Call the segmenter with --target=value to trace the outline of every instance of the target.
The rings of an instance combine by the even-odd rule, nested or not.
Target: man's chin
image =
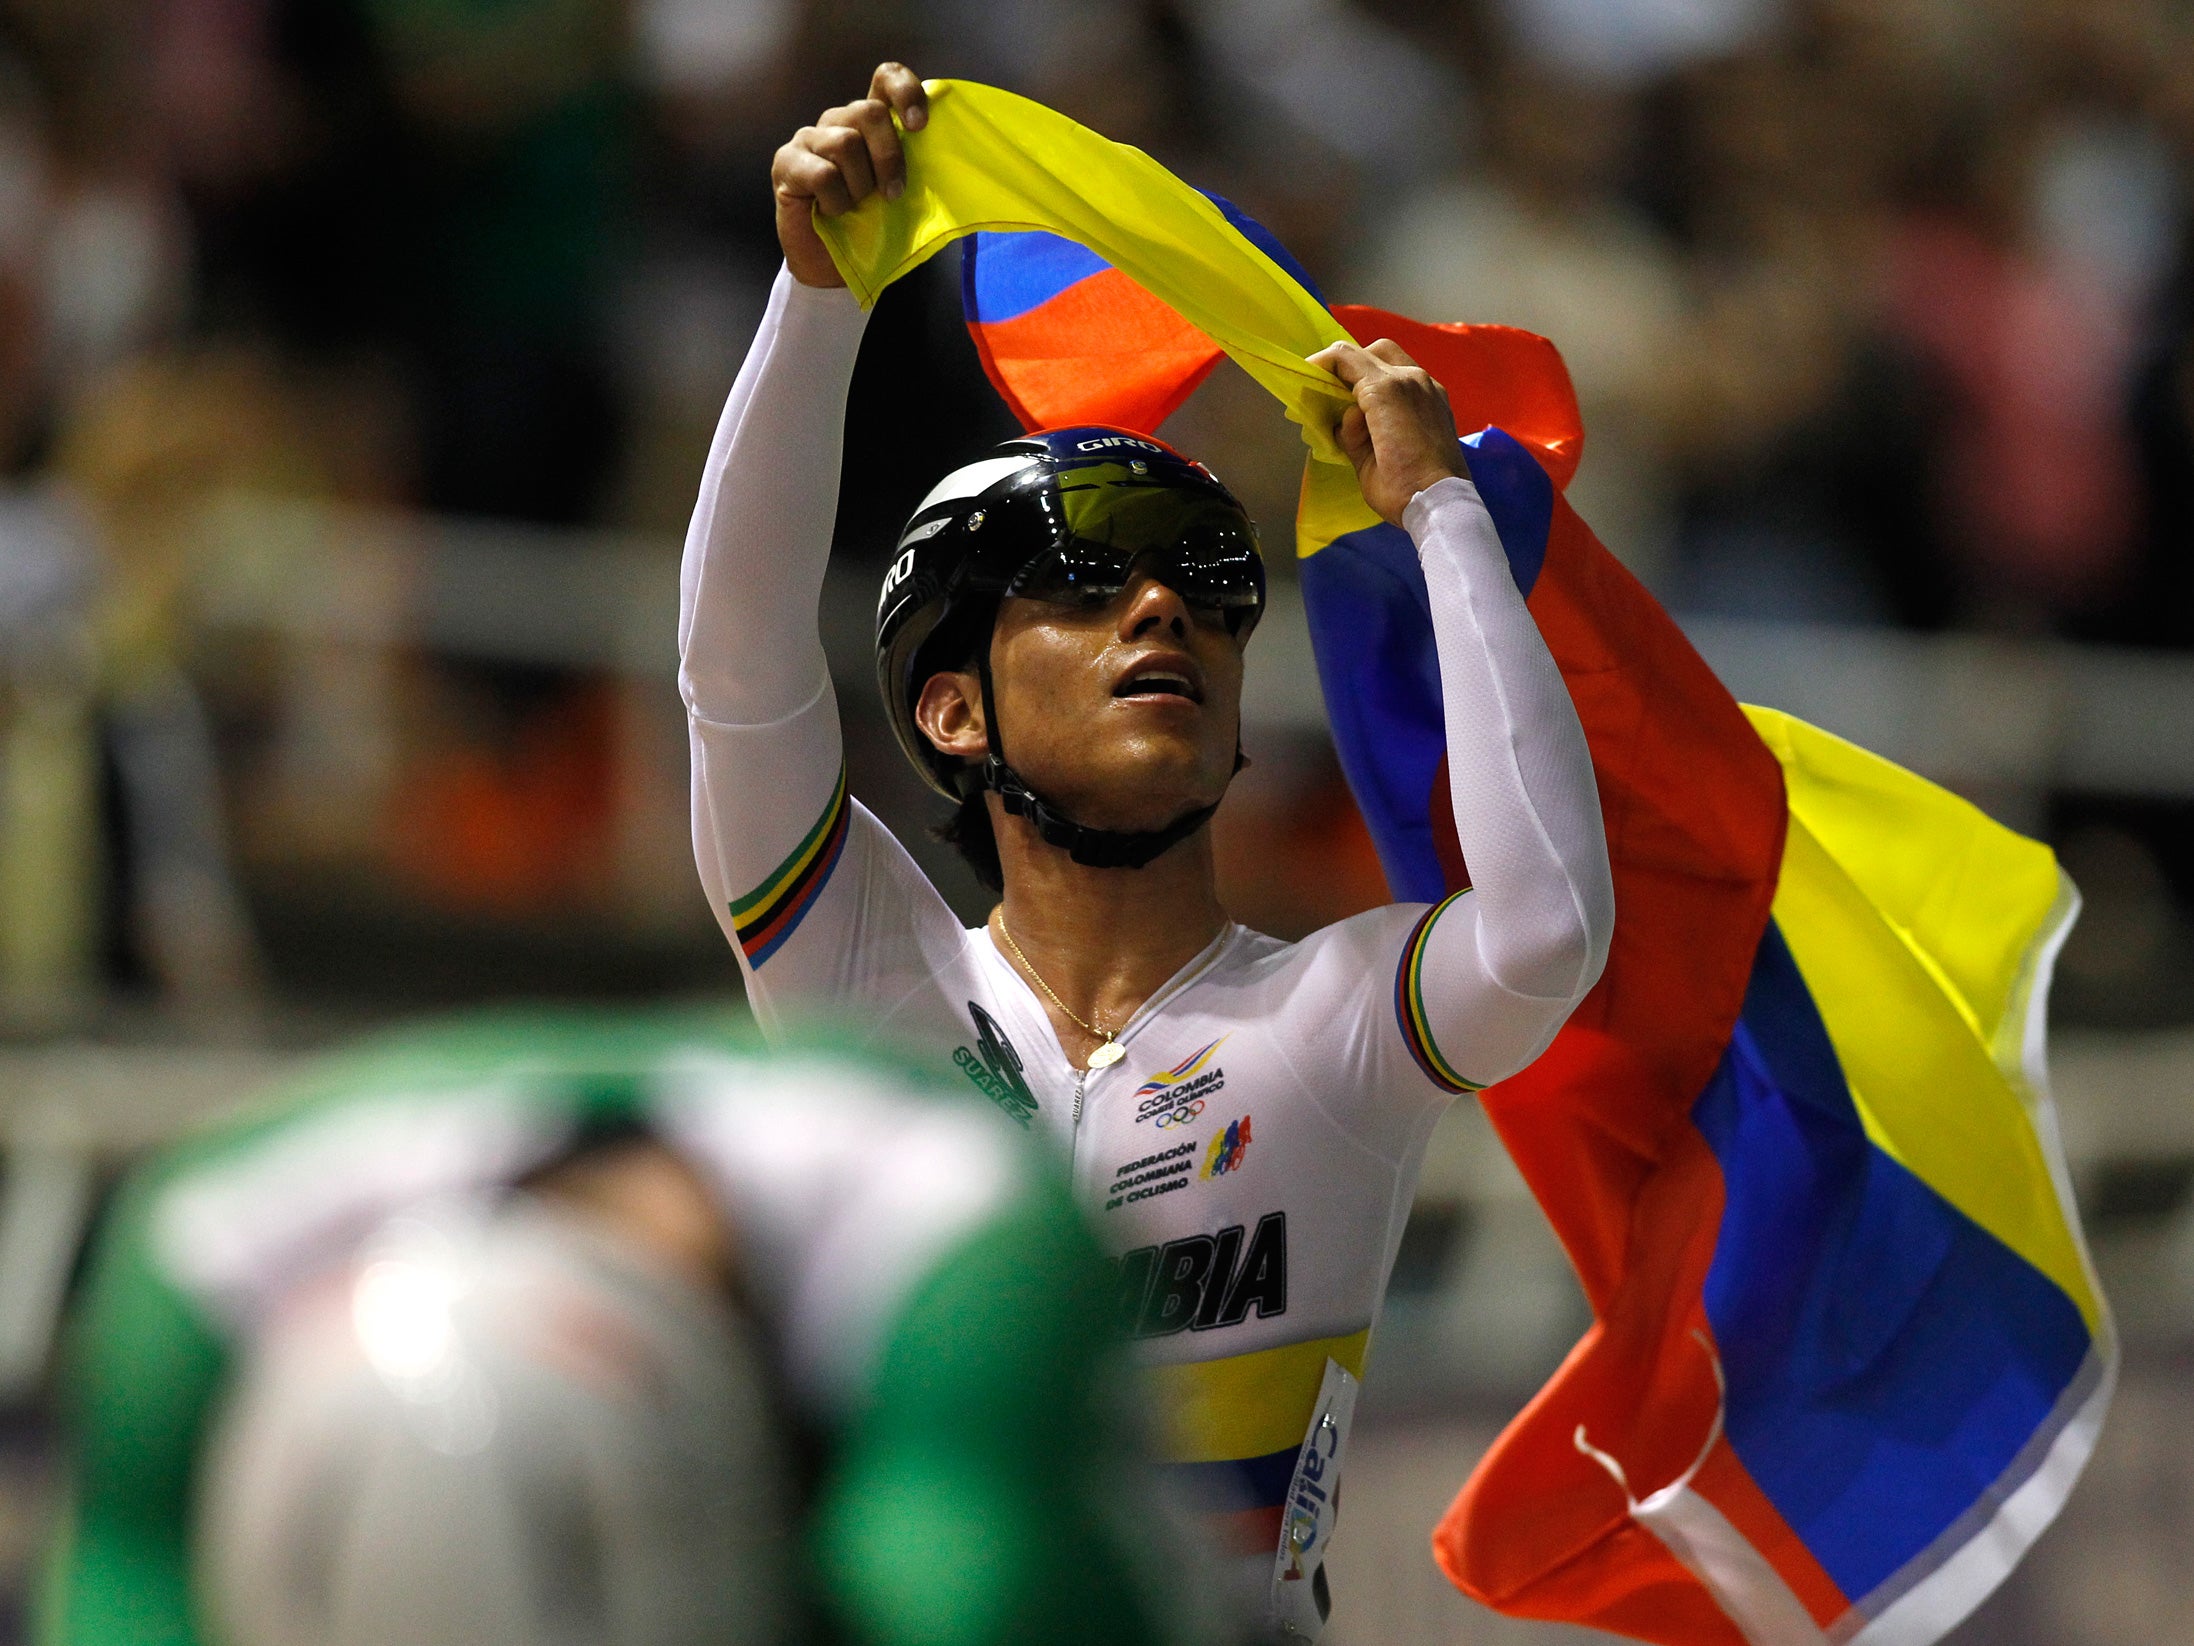
[[[1084,826],[1122,833],[1152,832],[1164,829],[1189,812],[1216,803],[1226,787],[1222,780],[1215,788],[1207,776],[1197,781],[1167,780],[1167,774],[1131,766],[1102,780],[1053,787],[1030,774],[1024,774],[1035,792],[1055,808]]]

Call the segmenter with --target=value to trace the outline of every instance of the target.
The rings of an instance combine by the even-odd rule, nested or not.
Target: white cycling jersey
[[[682,690],[689,710],[697,864],[765,1028],[824,1016],[952,1067],[1022,1124],[1055,1140],[1120,1269],[1122,1318],[1150,1368],[1176,1471],[1237,1550],[1275,1630],[1314,1635],[1326,1609],[1322,1563],[1347,1419],[1429,1131],[1453,1095],[1506,1077],[1537,1056],[1600,973],[1612,925],[1612,895],[1590,758],[1567,691],[1518,593],[1486,511],[1468,480],[1445,480],[1414,498],[1404,519],[1425,566],[1440,657],[1457,831],[1475,887],[1437,906],[1392,904],[1288,944],[1231,924],[1118,1030],[1124,1060],[1094,1072],[1069,1063],[1040,999],[983,928],[964,928],[897,841],[845,790],[839,721],[815,621],[836,504],[844,403],[864,316],[845,291],[804,288],[782,273],[715,440],[686,547],[681,620]]]

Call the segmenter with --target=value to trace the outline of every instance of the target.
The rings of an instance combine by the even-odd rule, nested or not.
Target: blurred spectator
[[[1888,228],[1883,190],[1899,126],[1895,87],[1876,84],[1830,40],[1768,46],[1693,69],[1666,87],[1659,112],[1666,159],[1646,188],[1687,249],[1693,309],[1687,345],[1663,381],[1673,477],[1681,484],[1677,564],[1664,587],[1668,599],[1686,613],[1793,620],[1941,622],[1948,602],[1927,511],[1919,505],[1925,406],[1908,357],[1882,323],[1877,275]]]
[[[2136,549],[2115,598],[2081,615],[2075,627],[2088,637],[2130,644],[2194,650],[2194,482],[2194,218],[2189,217],[2188,178],[2194,174],[2194,50],[2183,37],[2157,56],[2146,100],[2158,143],[2143,146],[2135,174],[2141,186],[2130,211],[2123,206],[2108,215],[2118,223],[2119,252],[2110,261],[2128,271],[2137,297],[2140,277],[2159,275],[2129,399],[2132,433],[2144,507]],[[2155,227],[2167,230],[2163,245],[2156,244]]]
[[[1890,316],[1943,393],[1946,411],[1935,441],[1932,486],[1967,611],[1979,618],[2019,628],[2036,628],[2106,592],[2124,568],[2136,527],[2138,500],[2132,450],[2123,414],[2136,319],[2102,267],[2036,231],[2052,180],[2041,134],[2025,123],[1991,119],[1973,136],[1964,162],[1970,182],[1957,205],[1913,214],[1896,239],[1889,267]]]
[[[0,499],[0,1028],[46,1028],[78,1016],[94,1002],[98,981],[96,938],[99,918],[98,779],[91,613],[95,567],[86,524],[57,497],[29,494]]]
[[[211,554],[227,579],[277,581],[295,558],[208,503],[232,491],[665,534],[682,527],[699,462],[777,261],[763,169],[782,131],[886,55],[1024,90],[1150,153],[1265,220],[1336,295],[1429,318],[1510,321],[1553,336],[1577,378],[1589,432],[1574,499],[1616,550],[1687,614],[2047,630],[2130,644],[2194,646],[2194,277],[2184,207],[2194,130],[2194,52],[2164,0],[1607,0],[930,0],[0,0],[0,446],[3,582],[28,587],[64,539],[79,559],[69,666],[9,662],[6,745],[40,771],[47,840],[87,807],[103,815],[121,976],[250,976],[249,942],[216,941],[202,965],[145,926],[135,863],[151,817],[205,870],[233,805],[264,920],[270,875],[320,885],[336,864],[432,919],[554,923],[628,896],[629,796],[670,793],[641,682],[318,639],[206,655],[192,601]],[[852,396],[839,554],[852,567],[874,556],[930,477],[1012,429],[965,344],[950,255],[884,297]],[[1299,448],[1262,399],[1221,371],[1175,431],[1254,498],[1270,542],[1284,541]],[[411,556],[434,535],[384,516],[328,534],[350,599],[402,624]],[[1323,834],[1331,772],[1274,758],[1269,815],[1353,865],[1343,833]],[[1245,884],[1244,902],[1277,928],[1308,914]],[[52,941],[102,903],[48,900]],[[918,408],[881,385],[924,383]]]
[[[1678,252],[1663,232],[1618,194],[1634,133],[1635,105],[1621,93],[1512,59],[1501,64],[1486,96],[1487,153],[1466,175],[1406,197],[1370,241],[1345,289],[1352,297],[1431,321],[1499,322],[1557,339],[1576,385],[1588,433],[1583,462],[1569,494],[1612,551],[1650,579],[1665,565],[1670,527],[1662,387],[1684,341],[1686,301]]]
[[[429,701],[421,754],[391,800],[391,843],[394,865],[411,886],[442,906],[520,914],[566,898],[576,888],[605,882],[617,796],[611,692],[606,682],[571,683],[541,671],[498,668],[484,680],[473,670],[442,682]]]
[[[1399,33],[1348,0],[1198,0],[1184,8],[1199,36],[1261,109],[1274,112],[1380,178],[1383,187],[1413,180],[1450,158],[1454,114],[1462,92],[1443,66],[1416,49]]]
[[[1991,627],[2062,630],[2113,601],[2132,577],[2147,511],[2128,411],[2154,298],[2181,229],[2178,188],[2153,112],[2156,88],[2174,49],[2159,10],[2140,0],[2093,7],[2035,0],[1994,14],[1981,68],[1943,87],[1936,139],[1918,168],[1885,263],[1890,322],[1918,359],[1941,406],[1928,436],[1929,491],[1959,616]]]
[[[256,986],[258,966],[247,917],[232,879],[219,771],[204,710],[188,676],[190,587],[204,557],[203,508],[225,489],[311,490],[312,459],[287,419],[288,401],[264,361],[245,355],[179,352],[119,368],[80,401],[56,445],[54,470],[84,510],[105,563],[96,629],[108,751],[113,777],[115,918],[121,971],[184,1006],[232,1013],[246,1005]]]
[[[407,330],[416,355],[423,500],[431,507],[552,522],[583,521],[599,506],[616,448],[615,404],[608,373],[605,330],[624,229],[634,111],[624,73],[623,9],[603,0],[363,0],[365,23],[386,61],[408,140],[406,180],[417,192],[404,280]]]
[[[1716,58],[1742,46],[1780,21],[1786,8],[1777,0],[1501,0],[1500,9],[1516,38],[1538,59],[1558,69],[1609,83],[1632,84],[1699,60]]]

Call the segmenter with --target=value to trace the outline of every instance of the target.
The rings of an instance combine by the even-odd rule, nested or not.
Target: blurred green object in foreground
[[[84,1646],[199,1642],[223,1593],[208,1592],[207,1485],[231,1479],[216,1424],[250,1405],[259,1350],[333,1285],[352,1288],[340,1332],[358,1331],[373,1238],[467,1197],[477,1207],[548,1206],[732,1312],[756,1313],[781,1395],[766,1439],[792,1466],[814,1464],[805,1526],[786,1528],[760,1512],[741,1538],[804,1543],[805,1606],[855,1640],[945,1646],[1028,1640],[1134,1642],[1167,1636],[1158,1585],[1115,1512],[1133,1460],[1116,1427],[1108,1272],[1049,1164],[991,1112],[935,1090],[904,1068],[819,1047],[771,1054],[712,1012],[594,1013],[538,1009],[467,1016],[380,1037],[317,1065],[265,1112],[173,1148],[131,1177],[101,1235],[72,1333],[65,1385],[74,1496],[49,1569],[38,1638]],[[374,1468],[291,1469],[310,1485],[311,1556],[292,1573],[281,1550],[241,1550],[254,1589],[296,1589],[297,1608],[350,1646],[407,1636],[375,1626],[407,1582],[454,1584],[532,1526],[408,1557],[433,1570],[400,1571],[373,1551],[363,1474],[387,1480],[386,1455]],[[521,1414],[564,1363],[547,1351],[500,1407]],[[666,1225],[711,1256],[680,1268],[658,1234]],[[444,1464],[422,1455],[394,1466],[414,1483]],[[538,1619],[568,1622],[542,1579]],[[606,1546],[618,1505],[591,1505]],[[285,1646],[287,1634],[229,1641],[228,1646]]]

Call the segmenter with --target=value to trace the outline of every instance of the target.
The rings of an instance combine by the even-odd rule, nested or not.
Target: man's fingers
[[[909,131],[927,124],[928,99],[919,79],[901,63],[883,63],[872,75],[869,98],[827,111],[814,125],[802,128],[774,157],[770,171],[778,235],[790,271],[803,285],[835,287],[844,284],[814,226],[815,216],[841,216],[880,188],[892,199],[904,190],[904,149],[894,115]]]
[[[836,169],[848,194],[850,205],[856,205],[877,190],[877,179],[866,138],[858,128],[844,125],[820,127],[811,146],[819,156]]]
[[[779,198],[809,199],[826,215],[837,215],[852,209],[855,202],[839,166],[816,151],[814,142],[797,140],[780,151],[773,172],[773,184]],[[813,128],[800,136],[810,138]],[[857,134],[851,134],[858,146]]]
[[[838,167],[805,144],[797,142],[781,150],[773,170],[773,188],[780,202],[806,202],[827,215],[835,215],[851,209],[853,201]]]
[[[1352,388],[1364,382],[1392,376],[1404,372],[1422,372],[1417,364],[1400,345],[1389,339],[1381,338],[1364,347],[1348,342],[1338,342],[1310,357],[1310,362],[1331,371],[1340,381]]]
[[[1329,371],[1342,383],[1352,388],[1360,381],[1377,370],[1377,362],[1363,349],[1351,342],[1336,342],[1308,357],[1308,363]]]
[[[909,131],[922,129],[927,120],[928,98],[919,76],[900,62],[884,62],[873,72],[869,96],[887,104]]]
[[[1336,430],[1337,442],[1343,452],[1359,469],[1371,453],[1372,444],[1369,433],[1367,416],[1359,405],[1351,404],[1343,413]]]
[[[866,159],[875,185],[889,199],[896,199],[904,187],[904,159],[900,136],[888,105],[872,97],[828,112],[821,123],[827,128],[851,129],[859,134],[866,149]]]

